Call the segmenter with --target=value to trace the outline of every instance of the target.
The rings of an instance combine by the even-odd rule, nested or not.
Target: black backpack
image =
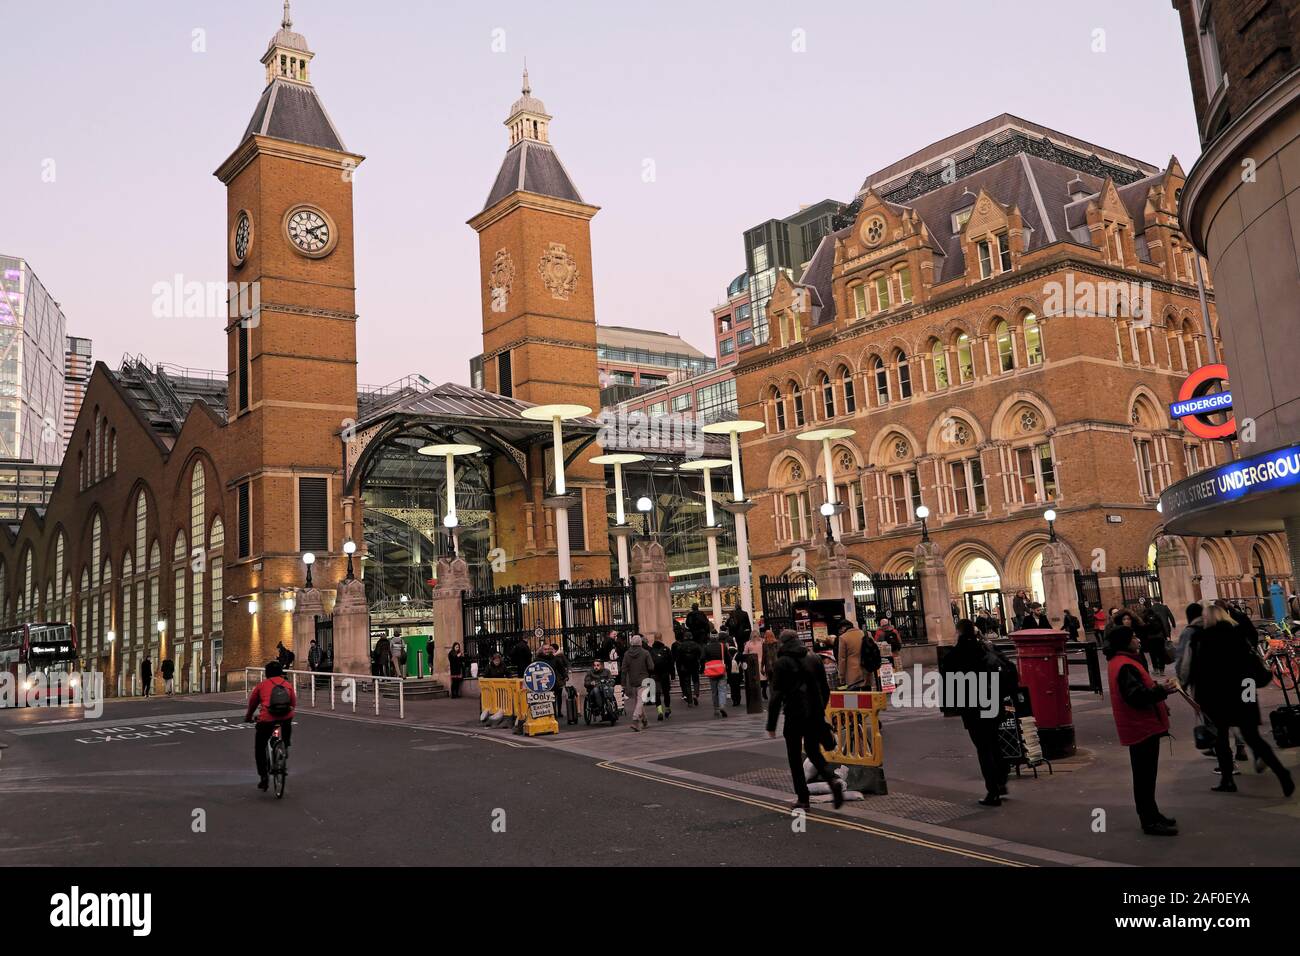
[[[287,684],[281,683],[273,683],[266,709],[271,716],[278,718],[287,717],[292,710],[292,700]]]
[[[864,633],[860,653],[860,664],[864,671],[871,672],[878,671],[882,663],[882,656],[878,645],[872,636]]]

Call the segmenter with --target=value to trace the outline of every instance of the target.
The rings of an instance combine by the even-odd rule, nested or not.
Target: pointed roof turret
[[[520,191],[582,203],[582,198],[549,141],[549,123],[551,118],[541,100],[533,96],[528,70],[525,63],[522,80],[521,95],[513,104],[505,123],[510,132],[510,145],[484,208],[490,208],[514,192]]]

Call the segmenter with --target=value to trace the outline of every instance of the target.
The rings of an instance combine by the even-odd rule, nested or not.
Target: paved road
[[[803,832],[795,832],[788,812],[775,801],[729,792],[648,770],[502,738],[304,713],[297,722],[288,791],[283,802],[257,791],[251,763],[252,733],[228,698],[109,702],[99,721],[75,720],[71,711],[0,711],[0,742],[9,744],[0,763],[0,792],[7,810],[0,818],[0,864],[124,865],[232,865],[264,860],[264,846],[275,844],[287,864],[620,864],[731,865],[976,865],[997,863],[1007,856],[946,841],[867,827],[847,816],[814,810]]]

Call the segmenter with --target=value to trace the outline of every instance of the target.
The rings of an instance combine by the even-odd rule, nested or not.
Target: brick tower
[[[599,208],[585,203],[549,141],[550,114],[532,93],[525,69],[522,93],[506,118],[510,144],[483,210],[468,223],[479,234],[485,383],[490,390],[534,404],[568,403],[600,409],[596,356],[596,328],[591,259],[590,221]],[[505,550],[509,564],[497,583],[556,580],[555,512],[542,504],[554,481],[548,454],[536,447],[529,464],[530,480],[526,487],[517,470],[504,465],[495,469],[498,545]],[[610,572],[603,468],[586,463],[594,450],[584,452],[565,470],[569,492],[582,498],[568,513],[574,579],[607,578]]]
[[[287,0],[282,23],[262,58],[267,83],[240,144],[215,174],[228,189],[228,277],[240,289],[239,306],[227,321],[229,383],[226,438],[229,458],[226,514],[236,517],[225,543],[228,594],[256,596],[265,611],[279,605],[278,590],[303,584],[303,552],[316,554],[315,584],[328,588],[343,575],[342,545],[350,531],[351,515],[343,515],[339,434],[356,415],[356,336],[352,172],[363,158],[347,150],[311,83],[312,51],[293,25]],[[289,614],[247,613],[227,614],[230,646],[248,646],[252,662],[265,660],[279,641],[291,642]]]

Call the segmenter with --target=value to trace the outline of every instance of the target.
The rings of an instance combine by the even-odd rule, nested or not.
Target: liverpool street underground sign
[[[1184,381],[1179,391],[1178,400],[1169,406],[1170,417],[1181,421],[1189,433],[1204,440],[1220,440],[1230,438],[1236,433],[1235,418],[1229,413],[1232,408],[1232,395],[1228,388],[1228,372],[1225,364],[1213,364],[1201,367],[1190,374]],[[1222,413],[1226,416],[1222,423],[1216,423],[1210,420],[1210,415]],[[1219,391],[1212,391],[1218,385]]]
[[[1266,530],[1274,523],[1280,524],[1283,513],[1293,513],[1280,496],[1300,493],[1300,444],[1294,444],[1200,472],[1169,487],[1160,495],[1160,510],[1168,529],[1174,533],[1222,534]]]

